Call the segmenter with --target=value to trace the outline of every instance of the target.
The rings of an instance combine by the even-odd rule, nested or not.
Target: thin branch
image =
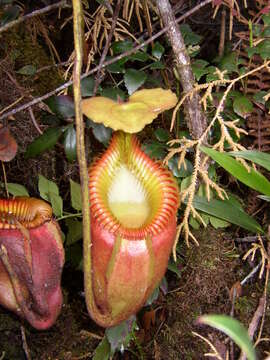
[[[118,0],[116,5],[114,13],[112,18],[112,22],[110,32],[107,38],[106,43],[104,48],[100,59],[99,66],[102,66],[104,62],[110,46],[111,42],[115,29],[117,21],[119,15],[120,7],[121,9],[122,0]],[[101,69],[100,69],[97,74],[94,88],[93,95],[94,96],[95,96],[98,89],[98,87],[102,80],[101,73]]]
[[[168,27],[167,34],[168,38],[171,44],[176,62],[176,66],[181,79],[181,83],[184,93],[189,93],[193,88],[195,84],[194,76],[191,69],[190,58],[187,52],[183,37],[178,26],[171,6],[169,0],[158,0],[156,3],[161,15],[162,20],[167,29]],[[200,97],[197,92],[193,97],[186,98],[184,105],[184,109],[187,120],[187,124],[193,139],[199,139],[204,132],[207,126],[207,121],[200,102]]]
[[[21,333],[23,348],[25,355],[27,360],[31,360],[31,356],[29,348],[27,342],[26,338],[25,329],[23,325],[21,325],[20,330],[21,328]]]
[[[103,63],[103,65],[98,65],[93,69],[81,75],[81,79],[85,78],[95,73],[109,65],[110,65],[127,56],[131,55],[144,47],[165,33],[168,29],[168,27],[164,27],[164,28],[150,38],[144,42],[138,45],[132,49],[113,58]],[[57,88],[37,98],[10,111],[5,113],[0,116],[0,121],[19,112],[25,110],[29,107],[37,104],[38,103],[43,101],[59,92],[67,88],[73,84],[72,79]],[[205,1],[196,6],[195,7],[178,18],[176,21],[178,23],[182,21],[190,16],[202,8],[202,7],[207,5],[213,1],[211,0],[205,0]]]
[[[250,278],[251,278],[257,273],[260,268],[262,264],[262,259],[253,270],[242,280],[240,284],[241,284],[242,287]]]
[[[28,110],[30,117],[33,123],[33,124],[40,135],[44,134],[42,133],[44,132],[40,129],[39,125],[36,120],[32,109],[33,108],[29,107]]]
[[[70,6],[67,1],[68,0],[62,0],[57,3],[53,4],[38,10],[36,10],[30,13],[15,20],[9,22],[0,28],[0,33],[1,33],[22,22],[33,17],[41,15],[50,11],[56,8],[63,7],[70,7]]]

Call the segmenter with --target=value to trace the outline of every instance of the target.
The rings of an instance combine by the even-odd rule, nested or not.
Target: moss
[[[5,43],[4,52],[11,55],[9,57],[13,62],[15,72],[27,65],[33,65],[37,70],[50,65],[50,68],[32,75],[17,75],[19,84],[25,88],[31,88],[31,95],[42,95],[55,88],[64,82],[59,71],[56,67],[53,67],[53,61],[46,51],[44,46],[40,43],[43,40],[38,39],[34,41],[29,30],[23,26],[17,27],[5,33]]]

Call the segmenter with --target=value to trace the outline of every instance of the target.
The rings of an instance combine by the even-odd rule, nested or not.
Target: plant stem
[[[81,217],[82,215],[82,213],[80,212],[78,213],[76,213],[65,215],[57,219],[57,221],[60,221],[68,218],[77,217]]]

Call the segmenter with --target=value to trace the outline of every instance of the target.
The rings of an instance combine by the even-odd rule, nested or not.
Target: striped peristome
[[[23,197],[19,197],[12,199],[0,199],[0,229],[14,229],[18,227],[17,224],[19,223],[28,229],[37,227],[47,221],[51,219],[52,215],[52,210],[49,204],[48,205],[45,201],[33,198]]]

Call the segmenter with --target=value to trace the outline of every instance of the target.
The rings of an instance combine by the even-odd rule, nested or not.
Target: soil
[[[244,268],[242,262],[239,258],[240,250],[235,248],[231,234],[209,228],[197,234],[200,246],[187,248],[182,242],[179,246],[182,260],[181,275],[179,279],[171,272],[167,271],[168,289],[167,295],[160,294],[157,300],[149,307],[144,308],[138,315],[138,321],[139,329],[136,333],[136,341],[132,341],[129,348],[122,354],[117,353],[113,359],[166,359],[170,360],[183,359],[204,359],[204,353],[209,352],[208,344],[191,332],[195,332],[208,338],[221,354],[225,355],[225,348],[226,339],[222,334],[196,323],[198,316],[211,313],[222,314],[229,314],[231,310],[230,290],[237,280],[241,280],[246,270],[251,270],[248,265]],[[66,266],[63,277],[64,305],[60,316],[53,327],[46,331],[36,331],[28,325],[21,322],[17,317],[1,308],[0,313],[0,348],[5,359],[19,360],[24,359],[24,354],[21,329],[24,324],[29,351],[33,359],[48,360],[68,360],[91,359],[95,349],[104,335],[104,329],[100,328],[89,318],[82,293],[83,289],[83,273]],[[238,297],[235,302],[235,317],[239,319],[247,326],[255,312],[263,286],[255,276],[248,285],[244,287],[242,296]],[[266,337],[269,333],[270,313],[269,308],[266,313],[265,323]],[[238,349],[234,348],[235,354],[239,354]]]

